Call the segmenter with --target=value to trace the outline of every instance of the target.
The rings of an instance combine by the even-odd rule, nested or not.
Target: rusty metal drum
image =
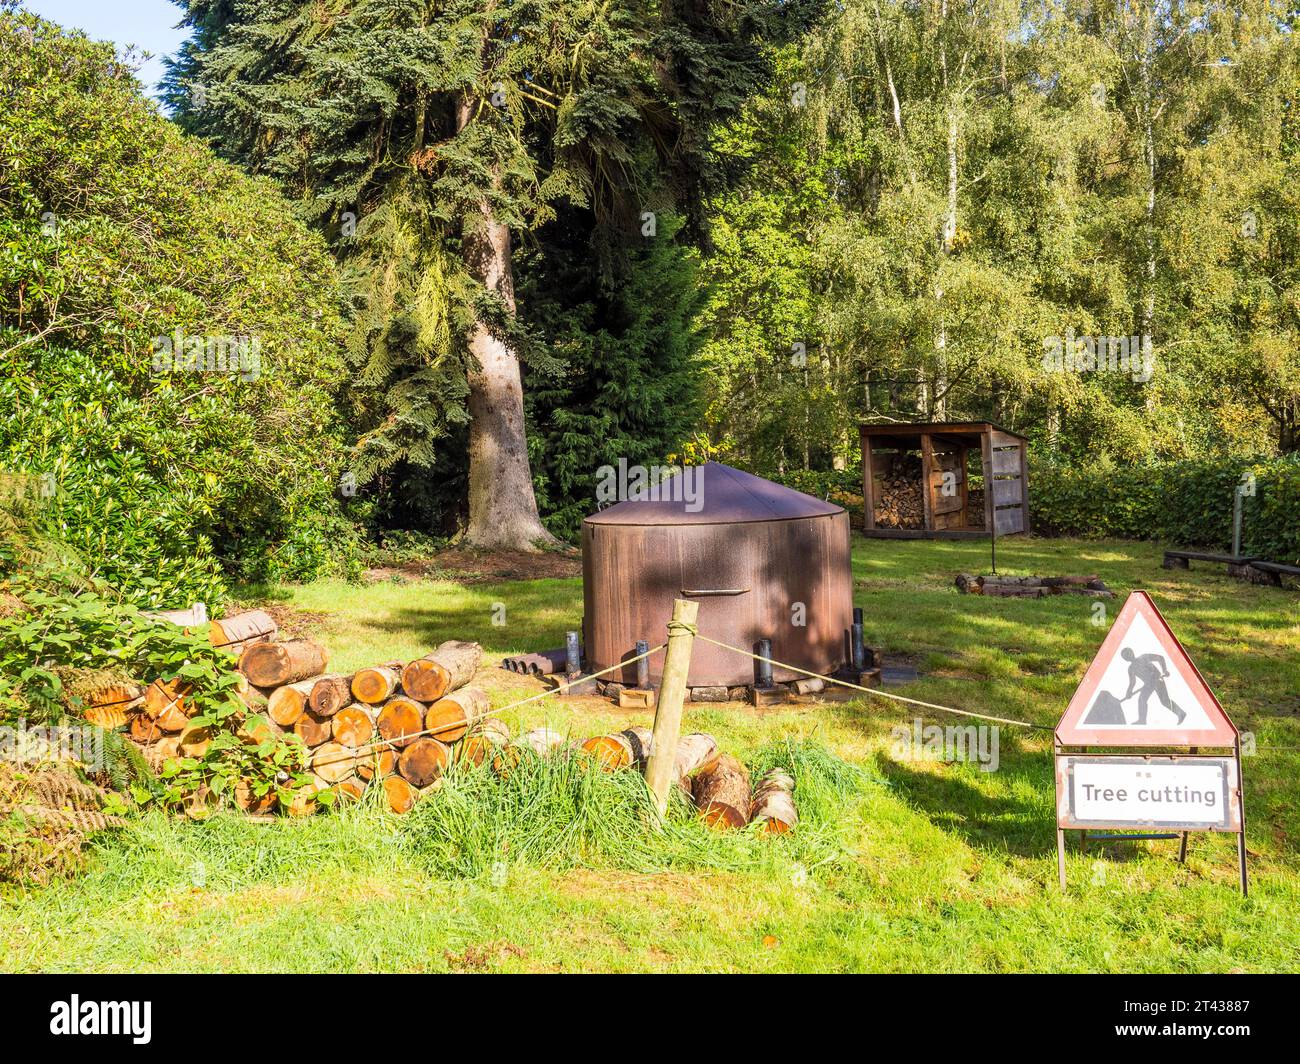
[[[699,601],[699,633],[753,651],[759,639],[771,639],[774,659],[818,673],[830,673],[845,663],[852,618],[852,586],[848,515],[843,508],[716,462],[694,467],[586,518],[583,523],[584,641],[587,670],[602,670],[634,655],[636,642],[663,643],[674,600],[683,597]],[[696,640],[688,681],[690,686],[742,686],[754,683],[754,660]],[[663,655],[650,658],[651,683],[659,683]],[[773,677],[779,682],[799,679],[802,675],[776,666]],[[635,683],[635,665],[606,678]]]

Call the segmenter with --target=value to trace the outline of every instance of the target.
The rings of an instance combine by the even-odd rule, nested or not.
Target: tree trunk
[[[477,765],[482,765],[489,755],[494,754],[510,742],[510,728],[498,718],[488,717],[479,722],[459,744],[457,750],[461,759],[469,761]]]
[[[648,758],[652,740],[652,731],[643,727],[632,727],[618,733],[596,736],[585,741],[580,749],[594,756],[601,768],[608,771],[630,767],[643,767]]]
[[[1144,27],[1142,66],[1142,99],[1143,153],[1145,168],[1144,244],[1143,285],[1139,332],[1144,356],[1149,344],[1154,344],[1155,292],[1157,271],[1156,258],[1156,233],[1155,229],[1157,161],[1156,156],[1153,71],[1155,43],[1152,16],[1148,11]],[[1149,412],[1154,406],[1154,389],[1148,386],[1145,390],[1145,407]]]
[[[504,339],[494,334],[485,320],[474,323],[469,336],[469,351],[478,364],[468,372],[470,428],[469,441],[469,520],[464,543],[480,548],[531,551],[557,543],[541,524],[534,493],[526,440],[521,371],[517,353]],[[466,222],[462,238],[463,257],[470,274],[501,300],[511,317],[516,310],[511,259],[511,234],[508,227],[497,220],[487,200],[480,204],[480,217]],[[462,131],[472,118],[476,101],[467,96],[458,104],[457,127]],[[499,171],[493,181],[500,184]]]
[[[253,610],[209,622],[209,640],[213,646],[225,649],[234,654],[240,654],[250,643],[274,641],[278,630],[275,621],[265,611]]]
[[[371,749],[361,753],[358,761],[356,770],[359,777],[368,780],[374,778],[377,772],[379,778],[383,779],[396,773],[399,752],[392,749]]]
[[[679,738],[674,767],[675,781],[689,793],[691,788],[690,776],[698,771],[712,767],[718,756],[718,745],[715,738],[705,733],[691,733]]]
[[[359,670],[352,678],[350,687],[353,698],[357,701],[368,704],[375,705],[383,703],[395,693],[400,683],[400,663],[396,663]]]
[[[332,732],[330,719],[319,717],[308,709],[298,719],[294,724],[293,729],[294,733],[300,737],[308,748],[314,748],[330,740]]]
[[[169,708],[176,707],[185,713],[186,709],[185,695],[189,694],[189,689],[178,678],[171,681],[154,680],[145,690],[142,706],[144,714],[151,719],[157,719],[159,715]]]
[[[310,759],[309,768],[317,776],[332,784],[336,784],[353,776],[360,755],[336,742],[328,741],[316,747]]]
[[[409,812],[416,802],[418,794],[408,781],[399,775],[392,775],[385,778],[382,785],[390,808],[393,812],[401,814]]]
[[[370,742],[374,735],[374,714],[365,704],[355,703],[335,713],[331,718],[331,733],[334,740],[342,745],[358,748]]]

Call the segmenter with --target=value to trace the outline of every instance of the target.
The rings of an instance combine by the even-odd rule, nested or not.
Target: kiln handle
[[[685,596],[734,596],[749,593],[750,588],[735,588],[733,589],[683,589],[681,593]]]

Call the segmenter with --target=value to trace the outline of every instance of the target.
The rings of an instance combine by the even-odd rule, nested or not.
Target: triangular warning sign
[[[1145,591],[1131,592],[1056,728],[1057,742],[1067,746],[1233,747],[1238,732]]]

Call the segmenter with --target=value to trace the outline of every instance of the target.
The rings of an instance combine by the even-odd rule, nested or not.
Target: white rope
[[[1038,730],[1054,731],[1047,726],[967,711],[910,698],[840,680],[768,658],[697,633],[697,637],[712,644],[778,667],[871,695],[943,712]]]
[[[607,668],[558,685],[554,688],[493,709],[477,718],[473,724],[506,711],[544,698],[551,697],[589,680],[625,668],[666,648],[666,643],[652,648],[646,652],[627,659]],[[374,750],[387,749],[397,749],[398,742],[404,745],[415,739],[426,736],[433,736],[461,727],[461,724],[451,724],[414,733],[405,733],[395,739],[380,739],[350,750],[346,755],[311,763],[309,767],[356,759],[358,755]]]

